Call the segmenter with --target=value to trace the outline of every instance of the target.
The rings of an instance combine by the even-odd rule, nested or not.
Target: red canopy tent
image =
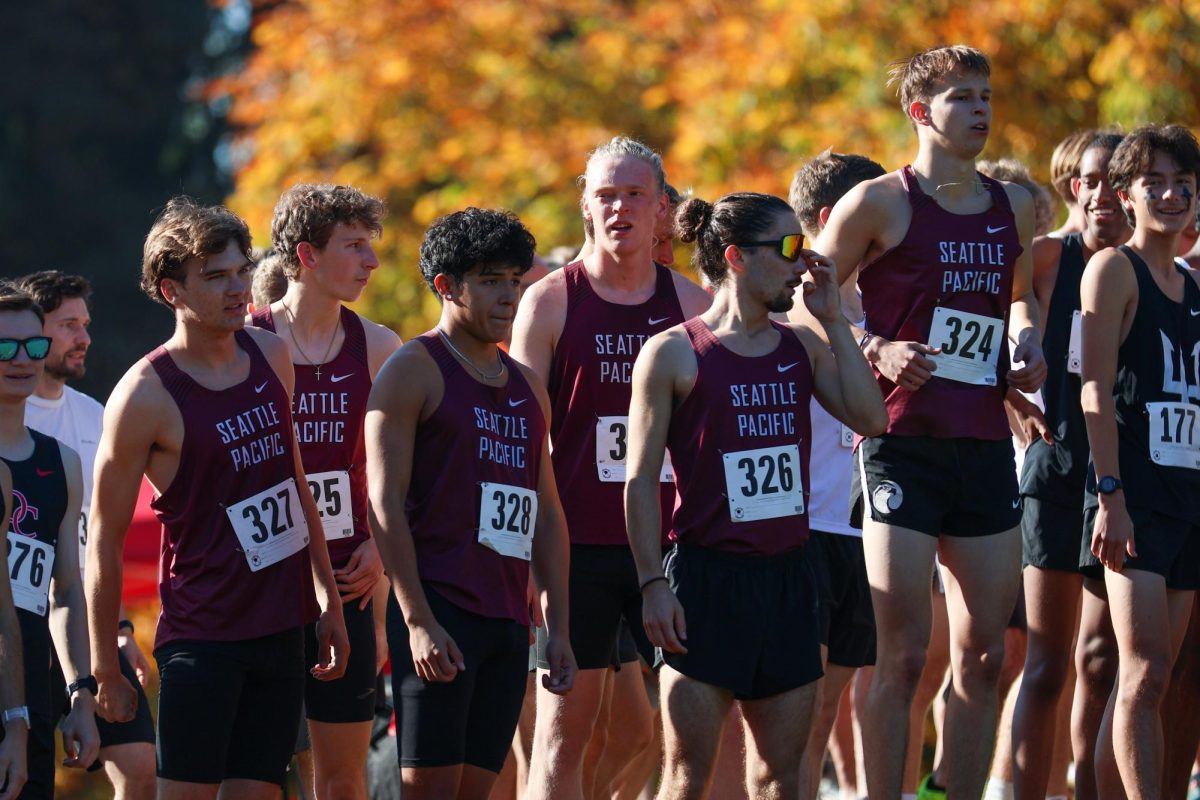
[[[158,599],[158,567],[161,543],[161,526],[150,506],[155,494],[154,489],[148,481],[143,479],[133,517],[125,542],[123,598],[127,605],[135,605]]]

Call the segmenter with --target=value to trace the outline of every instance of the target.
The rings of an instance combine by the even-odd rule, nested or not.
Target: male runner
[[[276,797],[295,743],[304,681],[304,627],[320,617],[318,660],[312,674],[331,680],[342,676],[348,654],[345,625],[317,509],[304,477],[290,412],[293,372],[287,347],[275,334],[243,326],[252,269],[249,232],[243,220],[222,207],[200,207],[185,197],[170,201],[149,232],[144,247],[142,285],[148,296],[172,309],[177,327],[171,339],[131,367],[115,388],[107,406],[97,468],[87,579],[100,714],[116,722],[134,714],[137,697],[107,645],[115,634],[124,541],[143,473],[158,490],[153,506],[164,527],[159,589],[162,605],[154,652],[160,671],[158,763],[159,798]]]
[[[856,477],[852,458],[853,432],[827,412],[815,398],[810,404],[812,461],[822,466],[811,476],[808,518],[810,530],[808,548],[821,588],[821,627],[825,673],[820,685],[818,705],[801,772],[801,797],[816,798],[825,754],[842,696],[858,668],[874,664],[875,626],[863,552],[861,524],[851,525],[850,489]],[[811,241],[818,236],[837,201],[856,184],[885,175],[884,167],[864,156],[826,151],[810,161],[794,174],[788,199],[805,235]],[[861,320],[861,304],[852,285],[842,299],[847,318]]]
[[[1054,149],[1051,156],[1050,170],[1051,184],[1059,195],[1067,209],[1067,217],[1062,225],[1048,235],[1059,237],[1083,231],[1086,227],[1086,221],[1081,207],[1072,190],[1072,184],[1080,175],[1079,166],[1082,155],[1087,145],[1102,132],[1094,129],[1084,129],[1073,132],[1063,139]]]
[[[799,797],[799,767],[809,730],[821,668],[817,581],[807,557],[810,434],[809,403],[814,395],[841,421],[866,434],[881,433],[888,419],[881,399],[844,318],[832,265],[815,253],[802,250],[803,237],[792,209],[780,197],[738,192],[711,204],[696,198],[684,203],[677,216],[680,240],[697,243],[693,261],[716,291],[709,311],[650,339],[636,362],[630,411],[630,466],[626,489],[626,520],[643,596],[645,633],[663,653],[664,767],[660,798],[706,797],[723,723],[737,699],[747,731],[747,792],[750,797]],[[664,566],[660,557],[661,505],[657,486],[665,446],[674,458],[680,500],[671,523],[672,551]],[[788,311],[806,270],[813,274],[803,289],[806,304],[825,329],[833,351],[810,329],[773,322],[768,314]]]
[[[388,621],[403,797],[407,799],[458,797],[467,800],[487,798],[508,753],[524,698],[527,675],[531,561],[548,634],[545,654],[551,668],[541,683],[546,692],[569,692],[576,669],[567,634],[567,538],[548,453],[549,400],[535,374],[502,352],[497,345],[508,335],[520,295],[521,275],[531,267],[535,240],[514,215],[472,208],[438,219],[425,234],[420,257],[421,273],[443,304],[438,327],[404,346],[384,365],[372,389],[366,421],[369,485],[374,527],[396,602],[389,607]]]
[[[76,542],[82,486],[78,454],[52,438],[25,428],[25,401],[35,391],[51,341],[42,333],[43,313],[30,296],[11,285],[0,285],[0,456],[12,474],[12,505],[7,532],[7,566],[21,631],[26,697],[30,728],[28,743],[28,779],[21,798],[53,798],[55,753],[54,728],[65,697],[50,688],[51,643],[70,682],[66,688],[71,710],[60,724],[68,766],[88,767],[95,759],[100,745],[95,719],[95,685],[89,665],[87,623]]]
[[[384,572],[368,523],[366,461],[363,422],[372,382],[386,359],[401,343],[396,333],[361,317],[342,304],[356,301],[379,263],[371,243],[382,231],[383,202],[349,186],[299,184],[283,194],[274,211],[271,242],[289,281],[284,298],[252,313],[251,324],[277,333],[287,343],[296,377],[292,414],[301,456],[322,519],[323,531],[338,586],[352,654],[345,676],[336,681],[321,681],[310,675],[305,680],[305,708],[312,747],[316,796],[366,800],[366,763],[374,714],[377,665],[375,617],[382,627],[383,608],[375,609],[371,600]],[[312,625],[306,631],[306,660],[316,659],[317,633]]]
[[[1079,286],[1085,265],[1095,252],[1125,243],[1131,232],[1108,176],[1109,162],[1122,136],[1102,133],[1086,146],[1079,163],[1079,176],[1071,180],[1072,194],[1084,214],[1084,232],[1038,238],[1033,244],[1034,288],[1043,317],[1040,328],[1049,373],[1042,391],[1046,415],[1023,415],[1022,429],[1035,434],[1029,438],[1022,469],[1024,590],[1029,633],[1026,661],[1013,721],[1013,788],[1018,798],[1043,798],[1052,779],[1060,793],[1065,786],[1065,764],[1060,775],[1050,775],[1059,738],[1067,733],[1056,729],[1059,700],[1070,670],[1074,635],[1084,579],[1078,568],[1083,529],[1083,499],[1088,447],[1080,399],[1081,321]],[[1076,754],[1076,778],[1091,783],[1092,746]],[[1107,703],[1108,686],[1102,688],[1098,708]],[[1076,702],[1087,702],[1095,692],[1088,692]]]
[[[664,220],[668,203],[661,157],[643,144],[618,136],[590,153],[583,181],[582,209],[595,231],[594,247],[586,256],[537,282],[522,300],[514,327],[512,357],[530,366],[549,391],[554,411],[550,430],[553,463],[571,537],[570,608],[571,644],[580,668],[573,690],[567,697],[539,691],[530,794],[577,800],[584,796],[582,762],[601,710],[605,675],[612,661],[621,617],[625,618],[647,659],[653,657],[641,625],[641,603],[636,570],[625,533],[622,500],[627,444],[627,419],[633,363],[645,339],[703,311],[711,297],[692,282],[651,260],[655,231]],[[660,489],[664,520],[673,506],[674,491],[665,468]],[[627,733],[649,739],[649,731]]]
[[[7,677],[0,685],[0,800],[14,800],[20,793],[26,780],[28,768],[26,752],[30,723],[25,697],[24,669],[20,629],[7,569],[0,576],[0,673]],[[13,503],[11,474],[6,464],[0,461],[0,530],[7,532]]]
[[[103,405],[66,384],[68,380],[82,378],[86,369],[85,360],[91,341],[89,334],[91,286],[85,277],[49,270],[28,275],[17,281],[20,288],[29,293],[45,314],[44,334],[53,340],[37,388],[26,404],[25,425],[70,446],[80,457],[83,483],[82,506],[78,534],[80,568],[86,560],[87,516],[91,503],[95,457],[103,426]],[[155,790],[155,732],[144,689],[151,670],[135,639],[133,626],[122,604],[119,615],[117,646],[121,672],[138,692],[138,712],[129,723],[110,723],[98,716],[97,723],[101,743],[100,758],[117,799],[149,797]],[[58,668],[53,677],[54,685],[67,685]]]
[[[869,796],[899,797],[909,708],[921,670],[930,627],[929,585],[935,551],[945,569],[947,604],[952,641],[953,688],[947,710],[945,772],[949,796],[979,797],[987,774],[996,725],[998,681],[1005,629],[1019,590],[1020,506],[1012,444],[1003,404],[1006,386],[1035,391],[1046,373],[1037,332],[1037,311],[1031,283],[1032,202],[1026,190],[978,175],[974,159],[986,143],[991,121],[990,63],[980,51],[963,46],[933,48],[896,64],[891,72],[920,145],[913,165],[855,187],[836,205],[815,247],[834,261],[843,284],[857,271],[869,331],[860,341],[875,370],[889,410],[888,432],[858,445],[865,549],[877,626],[877,661],[864,715],[864,745]],[[1008,335],[1017,343],[1013,356],[1026,366],[1009,370]]]
[[[1083,409],[1091,451],[1085,517],[1092,552],[1102,564],[1119,655],[1118,682],[1110,706],[1113,751],[1126,797],[1135,798],[1162,797],[1163,736],[1160,708],[1192,607],[1194,590],[1200,585],[1200,421],[1200,287],[1194,274],[1175,263],[1179,235],[1194,221],[1197,181],[1200,176],[1200,145],[1186,128],[1170,124],[1137,128],[1116,148],[1109,166],[1109,177],[1134,228],[1127,245],[1099,252],[1087,263],[1081,288]]]

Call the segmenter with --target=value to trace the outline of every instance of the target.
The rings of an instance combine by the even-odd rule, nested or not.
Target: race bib
[[[937,364],[936,376],[969,384],[993,386],[997,385],[997,368],[1000,351],[1005,345],[1002,332],[1003,320],[938,306],[934,311],[929,344],[942,349],[940,354],[928,356]]]
[[[786,445],[724,454],[725,483],[731,518],[735,523],[802,515],[804,511],[803,489],[800,470],[800,453],[797,445]]]
[[[842,447],[852,449],[854,445],[854,431],[843,423],[839,423],[840,427],[840,444]]]
[[[599,481],[604,482],[618,482],[623,483],[626,479],[628,416],[604,416],[598,418],[596,430],[596,459]],[[664,452],[664,461],[660,476],[660,482],[674,483],[674,475],[669,452]]]
[[[529,561],[531,557],[531,551],[538,506],[537,493],[533,490],[497,483],[483,482],[481,486],[479,513],[478,542],[502,555]]]
[[[1146,403],[1149,420],[1149,447],[1151,460],[1156,464],[1191,469],[1200,469],[1200,426],[1197,422],[1199,408],[1191,403],[1171,402]]]
[[[55,554],[54,548],[50,545],[10,531],[7,535],[7,563],[13,599],[17,607],[44,617],[49,609],[48,595]]]
[[[349,473],[345,470],[336,470],[306,475],[306,480],[316,503],[321,518],[325,539],[330,540],[349,538],[354,535],[352,510],[350,500],[350,490]]]
[[[225,508],[251,571],[255,572],[286,559],[302,549],[310,542],[308,532],[294,478],[289,478],[273,487]]]
[[[1072,317],[1069,339],[1067,369],[1069,373],[1081,374],[1082,356],[1081,327],[1081,310],[1074,310]]]

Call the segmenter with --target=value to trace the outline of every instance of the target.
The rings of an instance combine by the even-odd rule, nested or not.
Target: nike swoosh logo
[[[1189,310],[1189,312],[1192,317],[1199,316],[1200,316],[1200,309],[1196,309],[1198,310]]]
[[[341,376],[335,375],[331,376],[330,381],[332,383],[337,383],[347,378],[351,377],[355,373],[349,373]]]
[[[39,468],[35,469],[36,474],[40,477],[46,477],[54,474],[54,470],[46,470]]]
[[[1021,503],[1021,501],[1019,497],[1018,499],[1014,500],[1012,504],[1012,507],[1014,510],[1019,508]]]
[[[652,318],[647,321],[650,326],[655,326],[671,318],[668,316],[657,319]]]
[[[255,387],[255,392],[257,393],[261,393],[264,388],[266,387],[268,382],[264,382],[264,383],[260,385]]]
[[[987,233],[992,234],[1005,230],[1009,226],[1001,226],[993,228],[990,224],[987,228]]]
[[[510,408],[514,408],[518,407],[524,403],[529,399],[528,398],[517,400],[509,399],[508,403]]]
[[[782,373],[789,371],[792,368],[798,365],[800,362],[796,361],[786,365],[780,364],[777,365],[777,372]]]

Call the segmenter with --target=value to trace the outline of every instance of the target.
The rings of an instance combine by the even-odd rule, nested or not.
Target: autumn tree
[[[255,51],[243,72],[212,87],[233,97],[232,118],[240,128],[235,191],[229,202],[248,217],[260,243],[265,243],[272,205],[284,187],[301,180],[347,181],[386,198],[391,208],[381,252],[385,263],[365,300],[371,314],[409,336],[426,328],[436,315],[436,302],[418,281],[414,266],[421,232],[437,216],[470,204],[514,209],[531,228],[543,249],[581,240],[576,178],[588,150],[617,132],[635,136],[663,151],[671,182],[709,196],[738,188],[785,193],[791,173],[802,160],[827,147],[866,154],[896,167],[914,152],[913,136],[886,81],[887,62],[938,43],[968,42],[993,57],[996,122],[986,155],[1020,157],[1044,178],[1050,149],[1074,127],[1162,119],[1192,123],[1200,78],[1187,65],[1196,63],[1200,0],[1147,4],[1124,0],[1077,4],[1008,0],[899,2],[747,0],[737,4],[699,0],[600,2],[593,0],[358,0],[311,0],[257,6],[252,31]]]

